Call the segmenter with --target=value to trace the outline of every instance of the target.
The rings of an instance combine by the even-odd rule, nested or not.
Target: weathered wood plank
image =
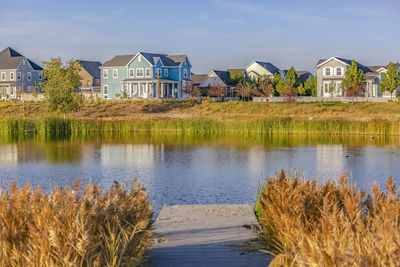
[[[233,204],[231,205],[190,205],[164,206],[159,215],[155,223],[155,237],[160,241],[154,243],[151,247],[149,255],[149,259],[146,265],[151,267],[156,266],[267,266],[272,257],[263,253],[254,251],[252,252],[245,251],[246,242],[257,237],[256,233],[248,226],[258,225],[258,224],[251,206],[247,204]]]

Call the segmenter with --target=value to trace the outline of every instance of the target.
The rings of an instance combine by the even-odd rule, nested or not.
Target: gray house
[[[337,57],[331,57],[333,58],[319,60],[316,67],[317,73],[317,96],[327,97],[332,96],[345,96],[345,92],[341,89],[341,83],[345,77],[345,73],[351,65],[351,60]],[[387,72],[387,66],[365,66],[357,62],[358,67],[364,72],[366,84],[361,93],[361,96],[368,97],[390,97],[390,93],[382,93],[380,89],[380,84],[383,74]],[[332,81],[337,84],[334,92],[329,92],[329,86]],[[400,65],[396,63],[396,68],[400,71]]]
[[[41,67],[22,55],[11,48],[7,46],[7,48],[0,52],[0,98],[5,99],[17,99],[18,93],[16,92],[32,93],[35,85],[40,93],[39,83],[45,81],[41,72],[42,68]]]

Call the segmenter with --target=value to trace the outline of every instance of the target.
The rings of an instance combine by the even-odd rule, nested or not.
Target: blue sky
[[[66,1],[44,0],[19,0],[2,3],[0,9],[0,48],[11,46],[21,53],[39,63],[52,57],[60,57],[64,60],[72,59],[98,60],[103,62],[118,54],[133,54],[139,51],[188,55],[195,73],[206,73],[212,69],[243,68],[253,60],[268,61],[283,69],[293,66],[297,69],[314,71],[314,67],[318,59],[338,56],[356,60],[367,65],[377,65],[386,64],[390,61],[400,61],[400,0],[341,0],[329,1],[323,0],[249,1],[227,0],[169,0],[140,1],[100,0],[70,0]]]

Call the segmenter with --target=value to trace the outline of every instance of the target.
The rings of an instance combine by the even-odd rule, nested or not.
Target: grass
[[[79,179],[71,189],[59,187],[49,194],[41,193],[39,186],[34,190],[28,185],[24,188],[17,188],[14,184],[10,190],[0,191],[0,266],[137,266],[140,262],[151,234],[152,210],[143,187],[134,182],[128,191],[115,182],[113,186],[103,194],[100,194],[100,186],[91,183],[84,189],[80,190],[80,181]]]
[[[390,103],[327,104],[313,103],[270,103],[226,102],[222,103],[204,102],[200,104],[189,102],[131,101],[104,101],[93,103],[88,103],[78,112],[70,114],[67,120],[62,119],[62,114],[54,113],[48,113],[46,107],[43,103],[26,103],[24,113],[22,103],[0,102],[0,133],[4,135],[35,135],[55,137],[104,133],[121,133],[126,134],[136,132],[178,133],[199,135],[220,134],[260,135],[285,134],[363,135],[400,136],[400,104],[396,102]]]
[[[374,183],[371,196],[349,184],[346,175],[342,175],[339,186],[329,181],[323,185],[318,185],[316,180],[308,181],[295,175],[288,176],[282,171],[279,177],[270,178],[260,192],[256,206],[256,212],[262,227],[262,234],[265,241],[265,249],[275,256],[271,266],[397,266],[400,261],[400,200],[392,178],[389,178],[385,193]]]

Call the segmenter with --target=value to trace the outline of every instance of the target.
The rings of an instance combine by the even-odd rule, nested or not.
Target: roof
[[[227,71],[222,71],[215,70],[211,71],[213,72],[226,84],[228,84],[230,81],[230,73]]]
[[[0,52],[0,69],[16,69],[25,57],[13,49],[9,47],[7,47],[7,48]],[[27,60],[34,70],[42,70],[42,67],[32,61],[28,59]]]
[[[197,75],[196,74],[192,74],[191,76],[191,80],[193,85],[201,84],[207,77],[209,75],[205,74],[201,74]]]
[[[279,73],[279,69],[271,63],[268,62],[256,61],[255,62],[260,65],[271,73],[274,74]]]
[[[9,47],[7,47],[7,48],[0,52],[0,69],[15,69],[17,68],[24,57],[25,56],[23,56],[11,48]]]
[[[100,69],[99,67],[102,65],[100,62],[96,61],[91,61],[77,60],[77,61],[82,67],[84,69],[95,79],[99,79],[101,78]]]
[[[151,63],[149,64],[155,65],[159,59],[161,60],[164,65],[169,66],[179,66],[184,62],[187,57],[187,55],[171,55],[154,53],[140,52],[141,55],[146,58],[147,61]]]
[[[105,62],[101,67],[116,67],[125,66],[132,60],[135,55],[118,55],[116,56],[110,60]]]
[[[350,66],[352,64],[352,60],[347,59],[338,57],[333,57],[329,59],[320,59],[317,63],[317,67],[322,64],[333,59],[339,60],[340,61]],[[367,67],[363,65],[356,61],[356,63],[359,69],[363,70],[364,74],[365,73],[372,71]]]

